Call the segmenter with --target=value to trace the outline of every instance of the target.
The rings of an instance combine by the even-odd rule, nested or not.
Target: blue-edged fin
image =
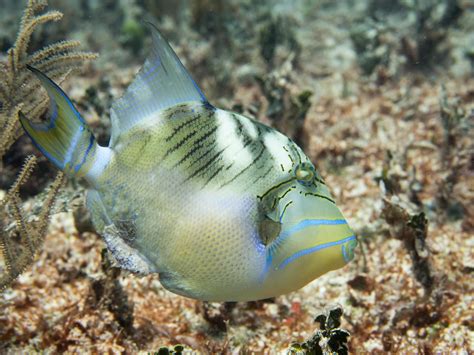
[[[113,103],[111,110],[112,130],[110,147],[114,145],[120,134],[139,122],[154,116],[157,112],[183,102],[201,101],[208,104],[204,95],[178,58],[174,51],[153,24],[147,23],[152,33],[152,49],[143,66],[122,97]]]
[[[93,135],[90,131],[83,119],[64,92],[49,78],[37,69],[27,66],[31,70],[40,81],[47,92],[50,100],[49,123],[35,123],[31,122],[20,112],[20,121],[24,129],[31,138],[40,151],[61,170],[70,175],[82,175],[86,173],[85,165],[90,165],[91,158],[97,146]]]

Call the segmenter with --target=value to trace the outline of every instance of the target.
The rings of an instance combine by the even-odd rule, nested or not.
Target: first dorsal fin
[[[152,49],[143,66],[122,97],[113,103],[111,110],[112,129],[111,146],[113,145],[120,133],[128,129],[137,123],[151,117],[157,112],[183,102],[198,101],[207,103],[207,99],[187,71],[173,50],[155,26],[151,23],[147,23],[152,33]]]

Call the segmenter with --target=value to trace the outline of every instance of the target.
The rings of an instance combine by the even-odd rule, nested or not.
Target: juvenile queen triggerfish
[[[39,70],[29,67],[48,92],[50,101],[49,122],[40,124],[31,122],[22,115],[20,119],[24,128],[35,144],[48,159],[70,176],[83,177],[88,182],[87,205],[97,231],[101,234],[108,248],[122,268],[141,274],[159,273],[160,281],[165,288],[175,293],[193,298],[212,301],[246,301],[268,298],[297,290],[322,274],[341,267],[352,259],[357,240],[331,196],[326,184],[309,159],[292,140],[275,130],[245,116],[216,108],[210,104],[169,45],[154,26],[150,25],[153,38],[152,49],[144,65],[123,96],[111,106],[112,133],[108,147],[99,146],[86,123],[64,92]]]

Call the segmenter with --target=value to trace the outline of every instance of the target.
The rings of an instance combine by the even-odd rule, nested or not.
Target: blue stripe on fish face
[[[288,239],[291,235],[304,229],[311,226],[328,225],[343,225],[348,223],[345,219],[307,219],[298,223],[288,230],[280,234],[271,246],[267,249],[267,253],[265,265],[264,269],[260,277],[260,280],[262,283],[270,269],[273,259],[273,255],[284,240]],[[339,241],[337,242],[331,242],[334,243],[342,244],[346,241]],[[289,263],[294,260],[292,260],[287,262]],[[281,265],[277,268],[280,269]],[[326,244],[322,244],[322,246]]]
[[[311,248],[300,250],[284,260],[278,267],[278,269],[281,269],[287,266],[287,265],[303,256],[319,251],[323,249],[329,248],[337,245],[345,244],[345,243],[356,239],[355,234],[346,238],[336,241],[321,244]],[[342,249],[345,262],[348,262],[348,258],[343,245]]]
[[[300,231],[306,228],[311,226],[328,225],[343,225],[348,223],[345,219],[307,219],[300,222],[286,231],[279,235],[277,239],[278,243],[281,243],[295,233]]]

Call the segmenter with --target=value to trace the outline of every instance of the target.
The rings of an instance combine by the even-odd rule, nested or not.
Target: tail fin
[[[93,159],[97,146],[95,139],[88,126],[65,93],[53,81],[40,71],[28,65],[28,69],[32,71],[41,82],[49,95],[50,103],[50,119],[49,123],[39,124],[30,122],[24,115],[20,113],[20,121],[24,129],[31,138],[40,151],[61,170],[70,175],[84,175],[89,169]]]

